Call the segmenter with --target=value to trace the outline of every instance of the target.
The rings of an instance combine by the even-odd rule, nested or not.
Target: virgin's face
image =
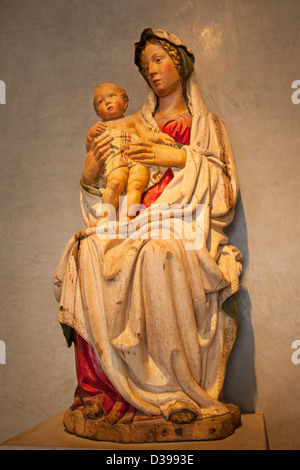
[[[154,44],[148,44],[143,53],[144,57],[145,69],[146,74],[151,87],[158,97],[167,96],[175,90],[181,89],[181,78],[175,66],[173,61],[166,51],[164,50],[162,46]]]

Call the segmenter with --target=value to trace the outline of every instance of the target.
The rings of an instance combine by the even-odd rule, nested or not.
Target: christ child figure
[[[151,169],[126,157],[126,152],[129,148],[131,143],[140,140],[149,140],[154,143],[168,145],[175,145],[174,139],[159,131],[151,131],[141,123],[140,119],[135,115],[124,116],[128,106],[128,96],[124,89],[112,82],[104,82],[97,86],[94,95],[94,109],[101,120],[97,123],[89,130],[86,143],[87,151],[89,151],[94,139],[105,132],[109,133],[113,138],[102,169],[101,174],[105,181],[105,188],[102,192],[102,204],[113,206],[115,213],[117,213],[119,206],[119,199],[126,188],[127,210],[128,221],[136,216],[136,210],[129,210],[140,206],[143,194],[150,182]],[[152,184],[158,182],[162,177],[167,168],[156,167],[152,169]]]

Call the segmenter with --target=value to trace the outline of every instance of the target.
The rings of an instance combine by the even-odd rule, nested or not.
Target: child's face
[[[110,84],[103,84],[96,89],[94,100],[95,98],[95,105],[97,110],[97,114],[105,121],[117,119],[121,118],[125,112],[127,108],[127,102],[121,94],[119,88]]]

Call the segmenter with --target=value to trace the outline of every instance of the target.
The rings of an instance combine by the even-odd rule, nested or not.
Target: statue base
[[[86,413],[79,409],[69,409],[65,412],[63,421],[66,431],[81,437],[99,441],[109,441],[123,443],[143,443],[160,442],[214,440],[223,439],[233,434],[236,429],[241,425],[241,414],[239,409],[236,405],[226,403],[229,413],[222,416],[202,419],[197,419],[190,423],[180,424],[175,424],[166,420],[162,417],[148,417],[143,419],[139,416],[135,416],[130,423],[118,422],[114,424],[107,423],[101,418],[92,418]]]

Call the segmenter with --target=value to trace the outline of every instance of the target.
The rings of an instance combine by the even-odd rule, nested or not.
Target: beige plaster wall
[[[299,382],[300,366],[292,363],[292,342],[300,338],[298,288],[299,272],[299,190],[300,106],[292,103],[292,82],[299,79],[300,34],[299,30],[300,4],[298,0],[188,0],[184,2],[177,0],[0,0],[0,79],[6,83],[6,104],[0,104],[1,282],[0,339],[6,344],[6,364],[0,364],[0,442],[62,411],[70,405],[76,384],[73,351],[66,348],[59,326],[55,321],[57,305],[53,295],[53,275],[67,239],[83,227],[79,208],[78,185],[85,156],[85,134],[95,120],[92,102],[93,89],[102,80],[116,81],[127,89],[130,99],[130,112],[137,110],[147,96],[147,88],[133,63],[133,44],[144,27],[164,28],[177,34],[189,44],[196,56],[196,68],[204,98],[210,110],[220,115],[227,124],[236,158],[241,190],[235,221],[229,231],[232,243],[241,249],[245,257],[241,291],[238,297],[240,313],[240,331],[230,361],[225,390],[227,399],[241,406],[243,411],[264,411],[271,449],[300,448],[300,403]]]

